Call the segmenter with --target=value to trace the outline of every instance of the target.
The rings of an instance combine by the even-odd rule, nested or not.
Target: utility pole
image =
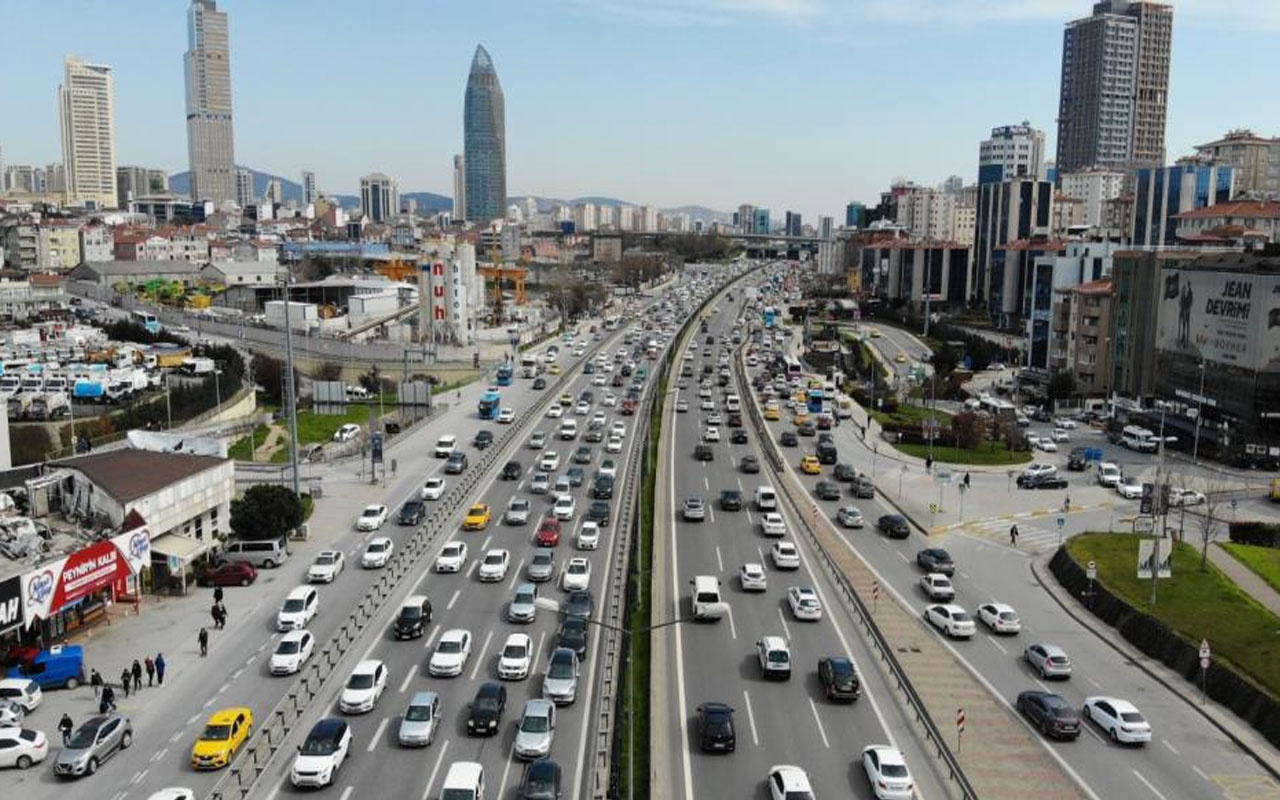
[[[1200,431],[1202,424],[1202,410],[1203,406],[1206,363],[1202,359],[1199,365],[1200,376],[1199,393],[1197,397],[1197,413],[1195,424],[1193,451],[1193,462],[1198,464],[1198,446],[1200,435]]]
[[[292,477],[292,487],[295,495],[300,496],[297,431],[297,415],[296,385],[294,373],[293,352],[289,288],[290,276],[286,274],[284,281],[284,310],[286,357],[285,375],[286,399],[290,430],[290,458]]]
[[[1159,440],[1155,491],[1153,502],[1156,506],[1152,511],[1159,510],[1161,517],[1161,534],[1155,537],[1153,528],[1153,536],[1154,544],[1152,560],[1152,575],[1150,597],[1149,602],[1152,607],[1156,604],[1157,585],[1160,559],[1160,550],[1161,540],[1167,533],[1167,508],[1164,502],[1164,494],[1163,489],[1164,477],[1163,473],[1165,444],[1165,413],[1162,408],[1161,415],[1161,423]]]

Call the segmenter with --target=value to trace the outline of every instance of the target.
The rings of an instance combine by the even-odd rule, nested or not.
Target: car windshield
[[[477,710],[486,711],[496,711],[500,708],[499,697],[497,693],[491,693],[487,692],[477,696],[473,707]]]
[[[462,643],[458,640],[448,639],[440,642],[436,651],[444,654],[454,654],[462,652]]]
[[[99,729],[97,725],[87,725],[79,729],[73,736],[66,749],[76,750],[89,748],[93,746]]]
[[[203,740],[224,740],[230,738],[231,728],[230,724],[208,724],[199,738]]]
[[[547,732],[550,727],[550,722],[549,717],[535,714],[528,714],[523,719],[520,728],[521,732],[534,733],[538,733]]]
[[[583,574],[587,572],[588,566],[586,563],[570,563],[568,566],[568,574]]]
[[[316,562],[317,565],[331,565],[337,562],[335,555],[326,553],[317,557]]]
[[[574,673],[574,667],[572,662],[564,658],[560,658],[551,660],[548,670],[548,677],[558,679],[567,679],[573,677]]]
[[[373,554],[380,553],[386,549],[388,545],[387,543],[374,542],[368,545],[367,552]]]
[[[283,611],[291,613],[301,611],[303,608],[303,601],[300,599],[287,599],[283,606]]]
[[[447,556],[457,556],[461,554],[462,550],[461,546],[455,545],[449,545],[442,551],[442,555]]]
[[[532,563],[535,565],[547,565],[552,563],[552,556],[549,554],[535,554]]]
[[[523,645],[516,645],[512,644],[505,647],[502,654],[502,658],[515,659],[523,659],[527,654],[527,648]]]
[[[886,777],[893,778],[907,778],[909,774],[905,765],[897,764],[887,764],[881,763],[881,774]]]
[[[839,661],[831,662],[831,672],[834,679],[838,681],[846,681],[853,677],[853,670],[851,665],[845,662]]]
[[[275,652],[278,654],[295,654],[299,652],[300,648],[300,642],[297,640],[281,640],[278,644]]]
[[[406,606],[401,609],[400,618],[406,620],[415,620],[421,617],[421,607],[414,605],[410,606]]]
[[[345,688],[358,690],[371,688],[374,684],[374,678],[372,673],[355,673],[350,676]]]
[[[376,509],[365,509],[362,513],[362,517],[368,517],[370,518],[378,516],[380,512]]]
[[[422,722],[431,720],[432,716],[431,707],[427,705],[410,705],[405,712],[404,719],[407,721]]]
[[[515,595],[513,602],[516,604],[531,604],[534,600],[534,594],[531,592],[520,592]]]
[[[494,554],[490,554],[485,557],[484,563],[487,565],[498,565],[502,563],[503,559],[501,555]]]
[[[308,737],[304,742],[300,751],[302,755],[311,756],[325,756],[330,755],[336,752],[338,748],[338,744],[336,738],[323,737]]]

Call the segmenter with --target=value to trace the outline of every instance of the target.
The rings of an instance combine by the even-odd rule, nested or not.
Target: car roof
[[[464,637],[469,636],[469,632],[465,629],[451,629],[446,631],[441,635],[440,640],[442,641],[446,639],[460,639]]]
[[[1101,702],[1109,703],[1117,712],[1137,712],[1138,710],[1133,704],[1126,700],[1108,696],[1095,696],[1084,699],[1086,704]]]
[[[523,715],[549,716],[552,712],[554,705],[552,701],[542,698],[534,698],[526,701],[524,709]]]
[[[790,765],[775,765],[770,768],[770,775],[776,774],[781,778],[784,791],[797,791],[810,789],[807,773],[799,767]]]
[[[708,702],[702,704],[699,708],[702,713],[707,716],[731,716],[734,710],[726,704],[718,702]]]
[[[368,659],[358,663],[352,670],[352,674],[367,672],[372,672],[383,665],[382,661],[375,659]]]
[[[528,634],[521,632],[515,632],[508,635],[505,644],[514,644],[512,643],[525,644],[531,642],[531,639]]]
[[[337,738],[349,727],[343,719],[332,717],[319,719],[313,726],[307,737]]]
[[[242,715],[252,716],[252,710],[246,707],[233,707],[215,711],[208,719],[208,724],[226,724],[234,721],[238,716]]]
[[[309,586],[299,586],[291,590],[285,599],[301,599],[307,597],[315,591],[313,587]]]
[[[883,745],[874,745],[865,749],[864,753],[871,751],[875,752],[881,765],[892,764],[905,766],[906,762],[900,751],[895,748]]]
[[[453,782],[463,786],[474,785],[481,777],[483,773],[482,765],[477,762],[452,762],[446,775],[442,788],[447,788]]]
[[[787,641],[784,637],[775,635],[767,635],[760,638],[760,643],[769,648],[778,648],[787,649],[788,647]]]

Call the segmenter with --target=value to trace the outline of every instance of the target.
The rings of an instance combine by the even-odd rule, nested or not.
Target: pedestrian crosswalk
[[[1005,545],[1010,545],[1010,529],[1016,524],[1018,531],[1016,549],[1033,553],[1041,553],[1051,551],[1057,548],[1060,538],[1059,530],[1053,517],[1042,518],[1039,524],[1019,515],[1015,515],[988,519],[965,523],[957,529],[972,536]]]

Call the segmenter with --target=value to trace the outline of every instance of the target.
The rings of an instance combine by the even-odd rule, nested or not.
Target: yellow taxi
[[[797,408],[794,415],[794,424],[799,425],[809,420],[809,415],[807,409],[802,406]]]
[[[570,393],[566,392],[559,397],[558,402],[561,407],[567,409],[571,409],[574,405],[574,401],[573,397]]]
[[[775,421],[780,420],[780,408],[776,402],[771,402],[765,406],[763,414],[766,420]]]
[[[907,363],[907,356],[903,353],[898,353],[895,357],[895,362],[902,364]]]
[[[559,365],[555,363],[551,363],[547,368],[547,372],[551,375],[557,375],[561,374],[561,369]]]
[[[252,731],[253,717],[251,709],[244,707],[235,707],[216,711],[208,720],[204,729],[192,747],[191,764],[194,769],[217,769],[227,766],[241,747],[248,739]]]
[[[800,462],[800,468],[803,473],[811,475],[821,474],[821,464],[815,455],[805,455]]]
[[[879,338],[882,336],[881,332],[877,329],[871,329],[869,334],[871,338]]]
[[[463,526],[464,530],[481,530],[486,529],[491,520],[491,509],[487,504],[481,503],[476,503],[471,506],[468,511],[464,520]]]

